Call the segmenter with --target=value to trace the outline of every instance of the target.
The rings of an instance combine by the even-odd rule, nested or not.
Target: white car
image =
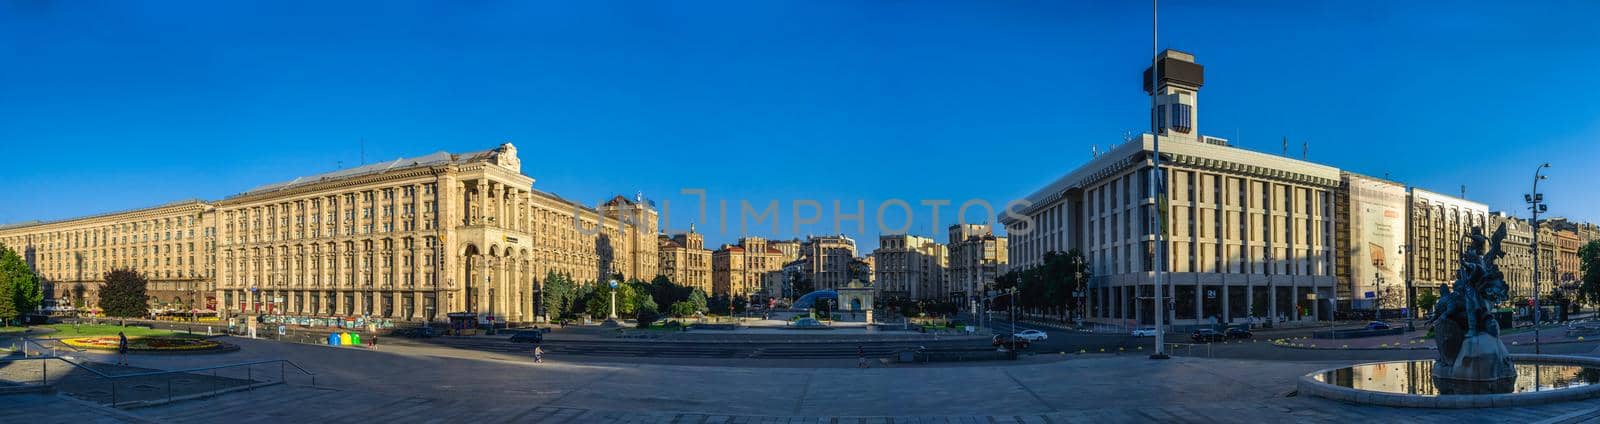
[[[1135,337],[1154,337],[1156,334],[1154,327],[1145,327],[1132,330],[1131,335]]]
[[[1015,333],[1015,337],[1033,342],[1047,340],[1048,336],[1046,333],[1038,330],[1026,330],[1021,332]]]

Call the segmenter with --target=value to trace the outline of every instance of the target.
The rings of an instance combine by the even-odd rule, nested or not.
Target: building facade
[[[763,237],[742,237],[736,245],[725,245],[711,253],[712,267],[712,294],[740,296],[749,298],[765,294],[770,272],[781,270],[785,262],[786,254],[780,248],[769,245],[769,241]],[[780,245],[788,242],[775,242]]]
[[[1512,297],[1532,296],[1533,291],[1532,276],[1534,265],[1532,253],[1532,225],[1525,220],[1503,212],[1494,212],[1489,215],[1489,224],[1484,233],[1490,235],[1503,225],[1506,230],[1506,237],[1502,242],[1502,250],[1506,254],[1496,262],[1504,276],[1504,280],[1508,286]],[[1548,293],[1550,289],[1548,286],[1540,287],[1542,293]]]
[[[961,304],[971,304],[981,296],[986,286],[990,284],[1001,274],[1005,273],[1015,256],[1010,253],[1008,237],[994,235],[992,226],[985,224],[958,224],[948,227],[947,266],[947,282],[943,298]],[[1038,260],[1029,256],[1028,260]]]
[[[1093,271],[1088,298],[1091,320],[1141,324],[1154,323],[1155,233],[1166,232],[1165,294],[1171,302],[1166,321],[1181,324],[1236,322],[1254,317],[1300,320],[1329,317],[1335,288],[1334,261],[1334,199],[1342,178],[1337,168],[1228,146],[1226,140],[1198,135],[1198,91],[1203,82],[1203,69],[1186,53],[1169,50],[1162,53],[1155,69],[1147,69],[1145,90],[1157,98],[1154,115],[1159,133],[1166,199],[1160,199],[1151,187],[1155,138],[1148,133],[1117,146],[1027,197],[1024,205],[999,216],[1012,239],[1011,266],[1024,267],[1041,262],[1045,252],[1079,248],[1089,260]]]
[[[161,312],[213,312],[217,306],[215,290],[213,206],[202,201],[190,200],[153,207],[50,222],[33,222],[0,227],[0,244],[17,252],[40,277],[44,295],[43,306],[48,311],[97,310],[98,295],[105,273],[113,269],[130,269],[144,273],[148,281],[147,292],[154,310]]]
[[[712,251],[704,248],[704,238],[691,225],[688,232],[669,236],[659,235],[659,275],[667,276],[673,283],[699,289],[708,294],[713,292],[712,275]]]
[[[215,202],[198,202],[66,221],[54,227],[16,226],[0,230],[0,238],[49,243],[48,260],[39,264],[52,279],[76,272],[64,266],[69,255],[85,257],[85,273],[114,266],[130,266],[151,276],[155,290],[171,279],[173,288],[203,284],[222,314],[252,314],[296,318],[365,318],[369,322],[442,320],[448,312],[513,323],[533,322],[542,315],[538,308],[539,280],[553,271],[590,284],[616,276],[648,279],[658,272],[657,212],[644,199],[616,197],[593,209],[531,188],[534,180],[522,174],[515,146],[505,143],[492,150],[460,154],[440,153],[368,165],[264,186]],[[28,234],[62,225],[78,226],[79,232]],[[82,248],[82,252],[56,251],[56,246]]]
[[[1439,286],[1453,284],[1461,255],[1465,248],[1465,241],[1474,227],[1484,228],[1483,233],[1487,237],[1494,230],[1486,228],[1488,214],[1487,205],[1418,188],[1410,188],[1408,215],[1410,221],[1407,247],[1408,257],[1412,271],[1413,298],[1417,293],[1428,292],[1439,294]]]
[[[808,237],[801,245],[799,251],[801,255],[801,271],[804,278],[812,282],[814,289],[819,290],[837,289],[849,282],[852,276],[852,264],[858,262],[855,240],[843,235]],[[869,278],[870,272],[859,276],[864,281]],[[863,260],[860,266],[867,266]]]
[[[1348,172],[1341,172],[1341,184],[1335,198],[1337,302],[1342,310],[1360,309],[1370,311],[1380,309],[1397,311],[1404,307],[1406,280],[1404,252],[1407,198],[1406,188],[1401,184],[1381,179]]]
[[[946,247],[930,238],[908,235],[881,235],[879,239],[879,246],[868,258],[875,277],[872,284],[877,288],[879,299],[946,300],[949,292],[945,274],[948,262],[948,254]]]

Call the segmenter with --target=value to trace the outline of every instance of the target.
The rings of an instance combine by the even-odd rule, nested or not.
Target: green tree
[[[0,286],[6,286],[7,293],[0,297],[0,304],[6,304],[0,307],[0,320],[7,320],[24,315],[39,308],[43,300],[43,292],[38,275],[31,270],[21,256],[4,245],[0,245]],[[9,306],[10,313],[6,313]]]
[[[674,317],[681,318],[691,317],[695,315],[698,310],[695,304],[687,300],[672,303],[670,310],[670,315]]]
[[[693,289],[686,301],[690,303],[693,307],[693,313],[705,313],[709,312],[709,301],[705,292],[699,289]]]
[[[559,319],[566,317],[570,314],[575,292],[575,288],[569,276],[550,270],[546,275],[542,289],[542,301],[545,314],[550,318]]]
[[[9,326],[11,322],[20,316],[20,312],[15,302],[6,301],[17,297],[13,281],[18,273],[17,265],[23,261],[12,251],[0,245],[0,325]],[[22,263],[22,268],[26,270],[26,264]]]
[[[146,292],[148,284],[146,277],[139,272],[129,269],[113,269],[104,275],[104,285],[100,292],[99,306],[107,316],[122,318],[139,317],[147,315],[148,311],[148,297]]]
[[[1581,277],[1576,296],[1578,300],[1584,303],[1593,303],[1600,302],[1600,240],[1594,240],[1579,248],[1580,270]]]
[[[1415,300],[1418,310],[1422,312],[1432,311],[1435,304],[1439,300],[1439,296],[1430,290],[1424,290],[1416,294]]]

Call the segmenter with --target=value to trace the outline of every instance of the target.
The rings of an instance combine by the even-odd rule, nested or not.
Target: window
[[[1189,113],[1192,107],[1180,103],[1178,104],[1173,104],[1173,130],[1178,130],[1178,133],[1188,134],[1190,130],[1194,130],[1192,120],[1192,114]]]

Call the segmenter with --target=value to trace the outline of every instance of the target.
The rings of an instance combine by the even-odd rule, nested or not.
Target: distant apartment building
[[[1474,227],[1481,227],[1484,236],[1491,236],[1494,229],[1485,227],[1488,221],[1488,210],[1485,204],[1412,187],[1409,198],[1409,229],[1407,249],[1411,263],[1414,294],[1429,292],[1438,293],[1440,286],[1453,284],[1465,244]]]
[[[1013,256],[1009,252],[1009,238],[994,235],[992,226],[985,224],[956,224],[948,227],[947,261],[946,282],[942,298],[962,304],[968,304],[982,296],[985,287],[992,284],[996,277],[1005,272]]]
[[[843,235],[817,236],[809,237],[801,243],[799,251],[801,256],[798,260],[803,278],[808,279],[816,290],[836,289],[847,284],[852,276],[852,264],[858,261],[855,240]],[[864,262],[858,266],[866,267]],[[861,276],[863,280],[869,277]]]
[[[1503,225],[1508,233],[1501,246],[1505,255],[1495,262],[1500,268],[1512,297],[1531,296],[1533,285],[1532,274],[1534,267],[1532,252],[1532,225],[1525,220],[1504,212],[1493,212],[1488,216],[1489,223],[1485,230],[1485,236],[1490,236]],[[1548,293],[1551,288],[1547,286],[1541,287],[1541,292]]]
[[[712,292],[712,251],[704,248],[704,239],[702,234],[696,232],[692,224],[687,232],[668,236],[663,234],[659,236],[659,274],[667,277],[675,284],[699,289],[708,294]]]
[[[725,245],[711,254],[712,268],[712,294],[730,294],[734,296],[748,297],[762,293],[769,272],[780,270],[784,264],[785,253],[780,248],[769,245],[768,240],[760,237],[745,237],[740,239],[736,245]]]
[[[880,299],[889,300],[901,299],[922,300],[947,300],[949,293],[946,278],[946,270],[949,258],[946,246],[936,242],[932,238],[907,235],[881,235],[879,239],[879,246],[868,258],[873,270],[875,288]]]

